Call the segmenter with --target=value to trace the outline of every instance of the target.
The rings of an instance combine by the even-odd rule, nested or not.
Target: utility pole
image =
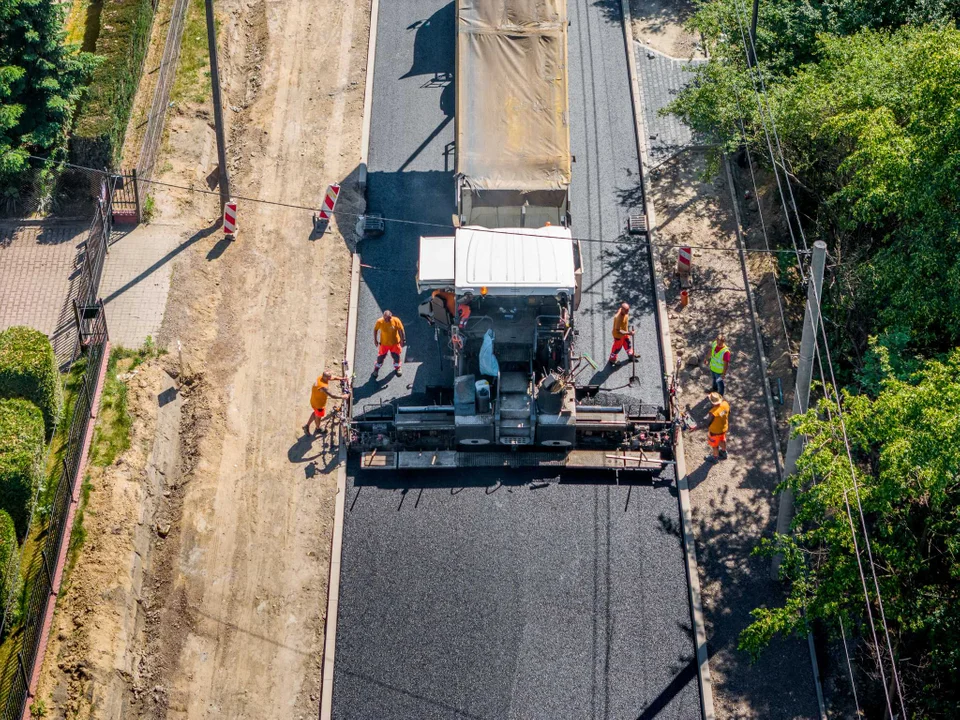
[[[798,365],[793,405],[793,415],[805,413],[808,408],[821,309],[820,304],[826,255],[826,244],[822,241],[816,241],[813,246],[808,292]],[[785,489],[780,493],[776,532],[783,535],[789,534],[791,522],[793,518],[794,496],[791,490]],[[797,461],[803,448],[804,438],[798,435],[790,436],[787,449],[784,470],[784,478],[788,477],[796,472]],[[778,579],[778,573],[783,557],[779,554],[773,558],[771,571],[773,579]]]
[[[216,138],[218,153],[221,215],[226,204],[230,199],[230,188],[229,175],[227,166],[221,95],[214,16],[213,0],[205,0],[206,20],[213,101]]]
[[[749,66],[753,67],[756,66],[757,61],[755,49],[756,43],[756,32],[758,16],[759,0],[753,0],[752,14],[750,30],[750,36],[751,45],[748,51],[748,59],[751,61]]]

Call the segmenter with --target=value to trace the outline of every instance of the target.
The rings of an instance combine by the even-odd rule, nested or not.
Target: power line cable
[[[824,346],[831,377],[831,382],[835,395],[835,401],[847,456],[850,465],[852,481],[860,518],[860,525],[863,531],[871,573],[879,607],[882,625],[890,658],[893,679],[897,688],[901,709],[906,718],[905,701],[897,670],[896,663],[886,619],[867,526],[859,491],[859,485],[856,479],[856,471],[848,436],[846,430],[839,390],[836,380],[824,324],[820,323]],[[853,526],[852,517],[849,517],[853,538],[867,606],[868,616],[878,649],[878,665],[883,679],[884,691],[891,717],[893,712],[889,696],[879,645],[876,639],[869,594],[859,555],[859,546]],[[761,74],[758,68],[757,75],[760,81],[760,87],[777,141],[777,145],[783,169],[787,173],[784,155],[775,126],[775,122],[770,107],[766,87]],[[805,248],[806,241],[799,212],[795,202],[788,173],[785,179],[793,203],[792,207]],[[743,22],[742,11],[739,0],[736,0],[737,15],[745,50],[749,59],[749,51],[747,47],[747,40],[743,30]],[[771,158],[779,186],[779,175],[776,171],[776,164],[766,127],[766,123],[761,107],[761,118],[763,122]],[[814,297],[816,301],[819,316],[823,317],[820,308],[821,300],[814,285]],[[753,83],[759,106],[761,93],[757,92],[756,81]],[[846,491],[844,491],[845,501],[848,505],[848,516],[850,513],[849,504]],[[788,226],[790,207],[785,205],[785,209],[788,214]],[[791,227],[791,237],[796,248],[795,240]],[[783,200],[782,189],[780,187],[782,200]],[[818,347],[814,352],[820,352]]]
[[[852,664],[847,643],[846,634],[842,618],[840,618],[841,634],[848,670],[850,675],[851,687],[853,694],[854,701],[858,718],[862,718],[862,713],[859,702],[858,697]]]
[[[355,213],[339,210],[331,211],[324,208],[239,195],[233,195],[231,199],[284,208],[318,213],[322,211],[332,215],[356,219],[370,216],[370,213]],[[446,231],[457,230],[457,225],[377,216],[385,222],[439,229]],[[138,182],[207,195],[219,197],[219,193],[201,188],[150,179],[138,178]],[[729,248],[713,246],[678,244],[654,243],[653,247],[667,249],[689,248],[706,251],[727,252],[737,252],[736,248]],[[613,245],[626,245],[639,246],[639,240],[604,240],[599,238],[572,236],[571,239],[580,242]],[[105,171],[64,162],[59,162],[34,156],[27,156],[31,159],[43,161],[79,170],[101,174],[110,174]],[[751,252],[776,254],[794,252],[788,249],[758,249],[747,249]],[[515,231],[500,229],[491,229],[484,228],[485,232],[494,234],[517,235]],[[557,237],[552,235],[533,232],[523,232],[524,237]]]
[[[734,95],[738,110],[738,119],[741,135],[744,145],[754,193],[754,198],[757,203],[757,208],[765,247],[768,252],[771,250],[766,226],[760,201],[760,196],[754,171],[752,158],[747,140],[743,118],[743,114],[738,92]],[[782,327],[789,352],[790,339],[787,327],[783,302],[779,288],[775,279],[774,286]]]
[[[806,277],[802,265],[799,249],[793,227],[789,217],[789,208],[780,178],[780,174],[774,154],[770,131],[768,127],[766,114],[760,101],[760,89],[758,85],[756,75],[760,75],[759,66],[750,69],[750,57],[739,0],[735,0],[736,4],[738,22],[748,68],[747,71],[751,79],[768,150],[778,189],[782,204],[786,213],[787,224],[792,244],[795,250],[802,280]],[[789,178],[784,179],[789,185]]]

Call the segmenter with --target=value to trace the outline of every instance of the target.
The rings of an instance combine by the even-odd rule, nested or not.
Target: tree
[[[887,621],[910,710],[918,718],[952,718],[960,702],[960,544],[960,348],[939,361],[929,361],[908,377],[885,376],[877,399],[846,393],[843,398],[845,430],[853,454],[850,464],[838,415],[827,400],[796,421],[795,428],[809,438],[795,474],[784,482],[796,496],[795,535],[770,538],[757,549],[761,554],[784,553],[781,572],[790,589],[783,607],[754,609],[754,622],[741,633],[740,647],[756,656],[776,633],[806,633],[811,621],[821,621],[836,629],[842,619],[848,629],[866,627],[866,603],[857,558],[869,572],[854,483],[855,472]],[[878,602],[869,573],[866,581],[875,619],[879,617]],[[892,367],[889,358],[880,357],[875,367]]]
[[[769,105],[798,196],[809,233],[827,241],[834,257],[844,260],[837,274],[849,292],[829,295],[828,314],[847,318],[847,326],[836,336],[838,346],[853,337],[863,344],[867,336],[897,327],[909,333],[916,347],[932,355],[960,344],[960,193],[956,182],[960,166],[960,34],[954,26],[903,27],[895,32],[865,30],[851,36],[819,35],[814,60],[783,75],[764,67]],[[709,62],[698,71],[696,80],[671,107],[697,130],[714,135],[732,149],[740,144],[739,122],[743,116],[748,140],[758,158],[767,158],[765,120],[758,109],[752,81],[741,57]]]
[[[47,0],[0,0],[0,189],[19,185],[20,175],[28,166],[27,156],[31,154],[47,155],[61,147],[70,125],[85,75],[92,65],[92,56],[63,45],[64,34],[62,27],[65,4]]]

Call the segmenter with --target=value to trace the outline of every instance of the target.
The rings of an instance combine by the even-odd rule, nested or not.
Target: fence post
[[[134,187],[134,194],[136,205],[136,218],[138,225],[142,220],[142,216],[141,201],[137,173],[137,169],[133,167],[131,174]]]
[[[29,679],[26,672],[23,661],[22,651],[17,653],[18,665],[19,670],[23,679],[24,685],[29,693]]]
[[[50,593],[53,594],[53,576],[48,564],[48,561],[45,549],[41,549],[41,555],[43,563],[43,567],[47,576],[48,584],[50,588]]]

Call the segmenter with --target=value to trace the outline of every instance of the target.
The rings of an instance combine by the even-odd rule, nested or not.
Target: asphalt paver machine
[[[393,402],[353,420],[350,446],[361,453],[361,467],[385,469],[555,465],[572,468],[608,468],[656,472],[671,462],[673,425],[661,410],[597,401],[598,388],[578,382],[596,362],[577,350],[576,320],[581,298],[582,265],[580,248],[570,229],[569,188],[572,162],[568,123],[566,0],[458,0],[456,76],[456,187],[458,212],[452,234],[420,238],[417,285],[424,298],[419,314],[434,327],[441,364],[450,380],[439,402],[412,406]]]

